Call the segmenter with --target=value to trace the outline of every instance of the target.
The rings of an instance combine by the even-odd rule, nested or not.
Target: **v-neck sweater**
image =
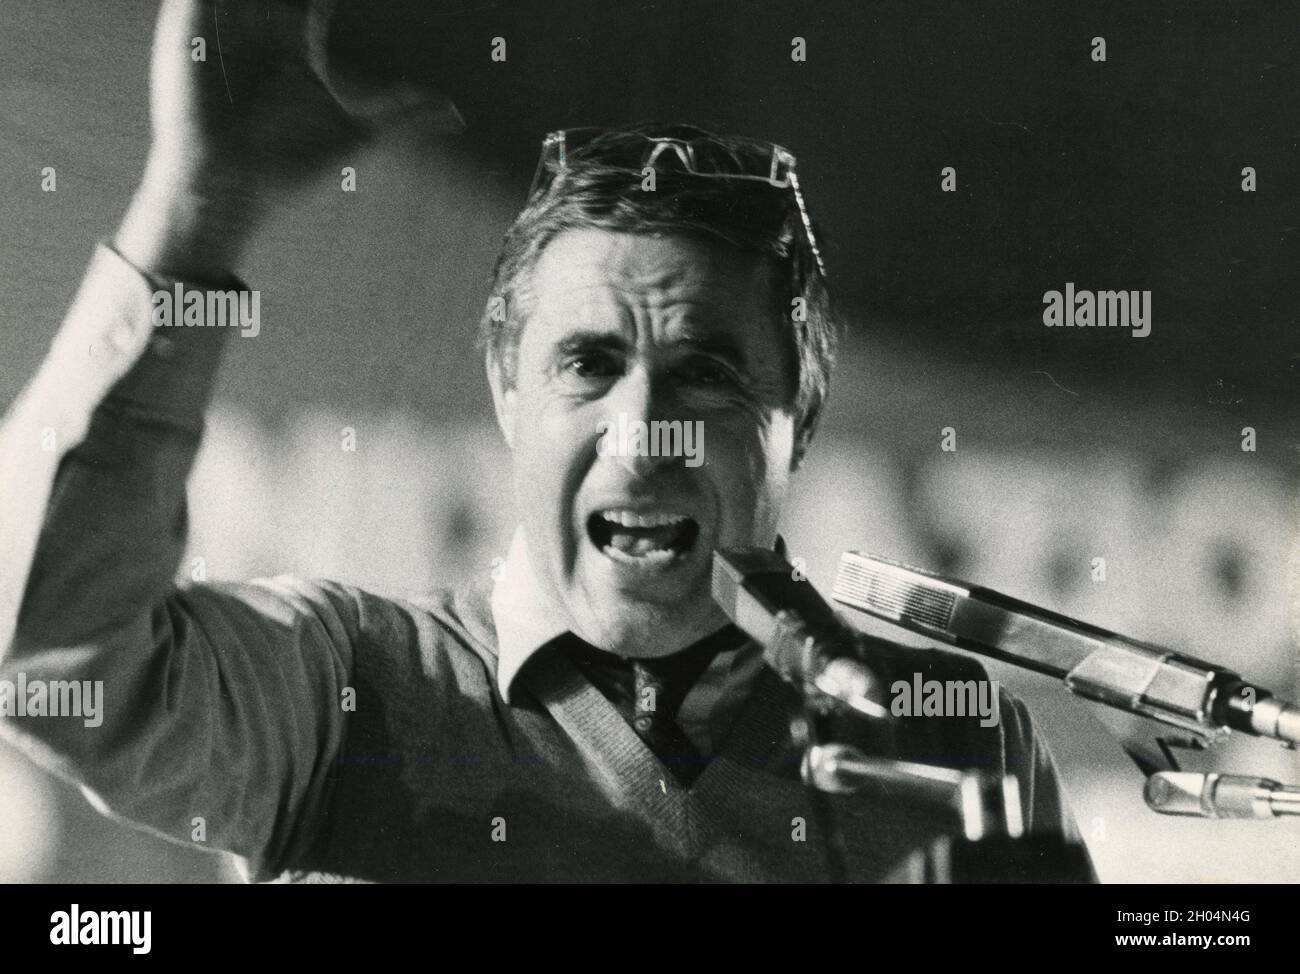
[[[800,750],[791,737],[790,718],[799,706],[795,691],[765,670],[721,746],[691,787],[681,788],[610,702],[562,654],[540,655],[525,672],[518,702],[506,706],[496,687],[493,625],[483,584],[442,594],[423,605],[403,605],[341,588],[331,589],[330,601],[355,600],[356,614],[344,623],[356,647],[354,678],[359,695],[385,703],[349,714],[345,739],[332,767],[315,834],[296,843],[302,850],[282,865],[291,879],[450,880],[818,882],[828,880],[824,823],[799,775]],[[978,718],[903,718],[892,743],[899,758],[1019,776],[1028,826],[1035,832],[1074,832],[1060,802],[1049,757],[1034,736],[1022,704],[1005,694],[999,725],[981,728]],[[906,881],[920,876],[919,851],[955,828],[951,815],[887,792],[826,799],[845,841],[849,880]],[[926,680],[982,679],[982,666],[959,654],[880,643],[873,646],[872,662],[883,679],[921,673]]]

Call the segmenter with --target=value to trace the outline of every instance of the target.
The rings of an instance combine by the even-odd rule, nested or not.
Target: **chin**
[[[727,624],[728,620],[710,599],[693,599],[687,604],[659,605],[613,597],[607,605],[610,611],[596,614],[590,621],[591,634],[578,633],[594,646],[607,651],[629,656],[662,656],[681,650]]]

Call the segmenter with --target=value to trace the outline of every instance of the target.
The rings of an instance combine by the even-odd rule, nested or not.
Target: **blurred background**
[[[403,78],[449,92],[470,125],[456,140],[410,128],[389,133],[354,159],[357,192],[343,193],[335,176],[287,204],[240,273],[262,293],[262,334],[232,343],[191,490],[193,560],[214,580],[283,572],[330,576],[400,597],[462,580],[502,557],[513,521],[505,450],[496,434],[474,335],[500,236],[524,198],[542,134],[553,128],[660,118],[773,139],[797,153],[807,200],[828,241],[832,286],[850,325],[829,411],[785,533],[817,584],[828,589],[841,551],[855,547],[949,573],[1127,634],[1221,662],[1278,691],[1300,696],[1300,653],[1292,613],[1300,504],[1300,390],[1297,22],[1292,5],[1093,4],[1065,13],[1042,3],[687,2],[445,3],[340,4],[330,43],[337,84]],[[139,175],[147,146],[147,67],[155,4],[142,0],[0,0],[0,407],[15,396],[46,350],[96,241],[112,232]],[[1103,879],[1114,881],[1300,880],[1300,824],[1184,821],[1155,816],[1141,804],[1141,778],[1120,743],[1150,742],[1152,731],[1021,672],[993,669],[1029,702],[1063,771],[1070,800]],[[102,819],[72,790],[0,747],[0,881],[225,881],[235,877],[226,859],[170,845]],[[1080,288],[1152,290],[1153,331],[1140,341],[1123,329],[1045,329],[1042,295],[1069,282]],[[1237,738],[1188,765],[1300,781],[1295,753]],[[944,166],[956,168],[957,192],[939,192]],[[56,167],[57,192],[40,191],[44,166]],[[506,39],[506,62],[489,59],[493,37]],[[341,428],[356,430],[356,452],[340,450]],[[956,430],[957,451],[940,451],[943,428]],[[1244,166],[1256,169],[1257,191],[1241,191]],[[1093,37],[1106,38],[1106,62],[1092,61]],[[805,38],[807,61],[790,59],[794,37]]]

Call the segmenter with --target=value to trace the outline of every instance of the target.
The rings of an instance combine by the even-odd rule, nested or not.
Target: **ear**
[[[490,350],[486,357],[486,370],[492,395],[496,420],[508,447],[513,451],[514,447],[517,407],[517,393],[514,382],[507,374],[505,365],[499,361],[495,354]]]
[[[798,423],[795,433],[795,439],[791,465],[791,472],[797,471],[802,465],[811,446],[816,430],[820,416],[822,402],[820,395],[814,394]]]

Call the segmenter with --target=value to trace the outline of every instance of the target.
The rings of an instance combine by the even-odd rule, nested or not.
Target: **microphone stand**
[[[1159,771],[1150,775],[1144,789],[1144,798],[1149,808],[1161,814],[1219,819],[1269,819],[1300,816],[1300,786],[1288,786],[1267,778],[1232,774]]]
[[[1084,848],[1057,835],[1024,835],[1019,783],[1011,778],[881,757],[900,753],[897,738],[901,727],[886,702],[882,683],[861,655],[860,635],[840,619],[811,584],[777,552],[759,547],[715,551],[711,586],[714,599],[736,626],[764,648],[764,660],[798,695],[800,704],[791,722],[792,737],[802,752],[801,773],[812,799],[813,812],[825,830],[828,873],[838,883],[847,877],[847,848],[830,797],[885,786],[891,796],[900,794],[920,805],[938,809],[953,822],[953,835],[926,848],[926,879],[933,882],[1018,881],[1057,881],[1091,874]],[[832,718],[851,715],[863,736]],[[861,749],[836,738],[860,739]]]
[[[1154,740],[1160,751],[1160,758],[1138,742],[1129,742],[1123,750],[1137,766],[1146,780],[1143,793],[1145,802],[1151,810],[1164,815],[1213,819],[1241,819],[1260,820],[1300,816],[1300,786],[1284,784],[1268,778],[1219,772],[1200,773],[1182,770],[1175,750],[1208,751],[1219,741],[1197,735],[1186,738],[1170,738],[1159,736]],[[1295,751],[1296,745],[1285,741],[1283,747]]]
[[[814,811],[827,837],[827,863],[832,882],[843,883],[847,876],[846,847],[829,796],[882,790],[950,813],[956,834],[942,837],[923,850],[925,883],[1041,881],[1060,879],[1058,862],[1078,869],[1087,861],[1081,849],[1055,836],[1025,836],[1019,783],[1015,776],[998,776],[982,772],[873,756],[854,746],[830,740],[824,718],[833,713],[863,714],[861,708],[847,705],[842,695],[812,679],[795,683],[801,690],[801,705],[791,722],[792,738],[803,750],[800,775],[811,790]],[[810,662],[825,653],[825,647],[794,611],[782,611],[764,647],[768,659],[806,661],[797,670],[806,673],[817,672]]]
[[[981,771],[961,771],[953,768],[869,756],[852,746],[841,744],[814,744],[805,750],[802,767],[804,780],[818,791],[834,794],[853,794],[879,788],[902,793],[911,800],[947,810],[964,838],[975,841],[990,837],[1018,838],[1024,834],[1018,780],[1010,775],[1000,778]]]
[[[1203,774],[1181,771],[1170,745],[1203,750],[1222,742],[1234,731],[1278,741],[1291,750],[1300,747],[1300,708],[1218,665],[1135,640],[969,583],[931,573],[863,552],[844,552],[832,597],[843,604],[914,633],[1060,679],[1071,693],[1176,728],[1191,735],[1184,741],[1157,740],[1169,768],[1163,768],[1136,743],[1124,748],[1146,778],[1144,797],[1149,808],[1161,814],[1209,818],[1266,819],[1300,816],[1300,788],[1265,778],[1219,773]]]

